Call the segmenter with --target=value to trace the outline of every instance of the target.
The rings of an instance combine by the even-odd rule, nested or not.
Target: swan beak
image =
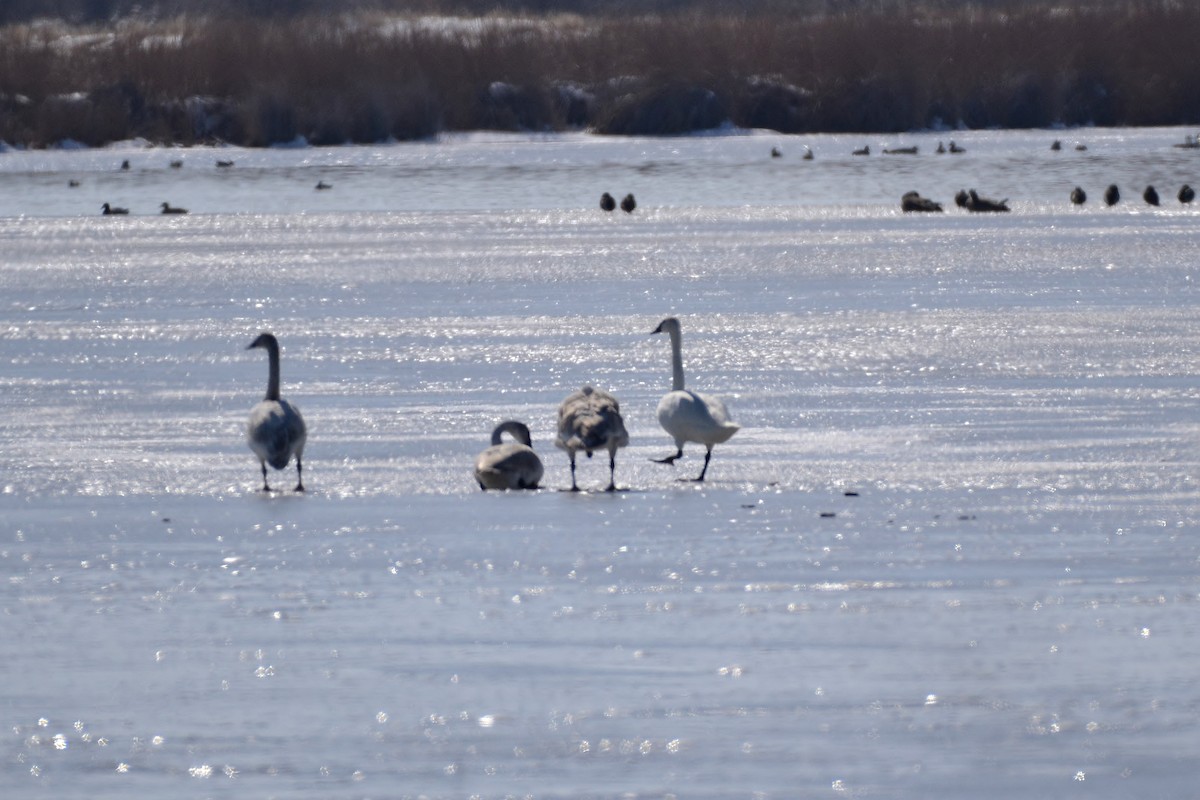
[[[662,326],[661,322],[656,328],[656,329],[650,332],[650,335],[658,334],[663,332]]]

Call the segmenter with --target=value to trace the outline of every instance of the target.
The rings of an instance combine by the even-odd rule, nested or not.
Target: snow
[[[1197,627],[1196,212],[1172,200],[1180,182],[1198,183],[1194,155],[1171,147],[1186,131],[1079,130],[1089,151],[1050,153],[1048,132],[954,132],[964,156],[933,156],[938,134],[910,134],[920,157],[852,159],[850,149],[880,138],[752,135],[665,140],[485,136],[365,149],[15,151],[0,160],[0,501],[0,661],[5,668],[0,784],[30,798],[162,796],[664,798],[1182,797],[1193,792],[1198,734]],[[263,495],[242,427],[266,385],[266,358],[244,347],[265,328],[283,344],[283,393],[306,414],[305,495]],[[670,381],[669,347],[650,332],[668,313],[681,317],[688,386],[724,397],[741,432],[717,448],[704,485],[676,481],[699,472],[703,452],[691,445],[674,468],[650,462],[673,449],[653,414]],[[551,446],[557,402],[586,382],[618,395],[632,441],[617,457],[618,493],[605,493],[606,458],[579,461],[580,494],[570,494],[566,457]],[[480,493],[470,469],[498,420],[525,420],[547,469],[538,493]],[[902,215],[898,197],[910,188],[945,202],[965,186],[1011,200],[1011,215]],[[1096,198],[1110,181],[1129,188],[1121,206],[1071,208],[1066,195],[1078,183]],[[604,215],[596,205],[601,191],[637,194],[637,213]],[[176,219],[151,213],[166,199],[194,211]],[[130,218],[99,217],[104,200],[133,207]],[[1135,199],[1153,181],[1165,200],[1156,210]]]

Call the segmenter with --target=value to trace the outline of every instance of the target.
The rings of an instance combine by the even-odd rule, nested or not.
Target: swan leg
[[[297,459],[297,472],[298,482],[294,490],[296,492],[306,492],[302,483],[302,465],[299,456]]]
[[[675,461],[683,456],[682,447],[679,447],[674,455],[659,459],[651,459],[653,462],[673,465]]]
[[[615,479],[615,454],[610,454],[610,484],[606,487],[606,491],[611,492],[616,492]]]
[[[697,478],[694,479],[694,482],[704,482],[705,476],[711,457],[712,450],[710,446],[706,451],[704,465],[700,474]]]
[[[572,482],[571,492],[579,492],[576,481],[576,466],[574,454],[572,451],[570,454],[570,467]]]
[[[263,478],[263,488],[259,491],[267,492],[271,492],[270,488],[268,484],[267,475],[267,470],[266,461],[261,462],[261,467]]]

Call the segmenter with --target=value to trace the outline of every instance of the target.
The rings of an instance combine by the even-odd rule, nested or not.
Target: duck
[[[782,157],[782,153],[778,147],[772,147],[770,152],[771,158],[778,158]]]
[[[497,425],[492,432],[491,445],[477,456],[474,469],[475,478],[482,490],[537,489],[544,472],[543,464],[533,449],[529,428],[524,423],[514,420],[508,420]],[[515,441],[504,442],[501,437],[507,432]]]
[[[962,208],[966,208],[970,200],[970,197],[967,191],[960,189],[955,195],[955,202],[958,207]]]
[[[566,397],[560,406],[558,416],[558,430],[555,446],[568,452],[572,481],[571,492],[579,491],[576,481],[576,452],[583,450],[590,459],[594,451],[608,450],[610,457],[610,482],[605,491],[616,492],[615,477],[615,456],[618,449],[627,446],[629,439],[616,397],[609,393],[586,384],[578,391]]]
[[[918,147],[914,146],[905,146],[907,147],[889,148],[884,148],[883,153],[891,155],[918,155]]]
[[[681,324],[676,317],[667,317],[650,334],[666,333],[670,337],[672,361],[672,390],[662,397],[657,408],[657,417],[661,426],[675,441],[676,453],[662,459],[653,459],[657,463],[672,464],[683,455],[683,446],[687,442],[701,443],[706,447],[704,466],[694,482],[703,482],[711,459],[713,446],[729,439],[741,428],[731,421],[725,403],[717,397],[686,390],[682,361]]]
[[[803,160],[814,160],[815,157],[813,152],[810,147],[806,146],[805,151],[802,157]]]
[[[1144,189],[1143,198],[1147,203],[1154,206],[1158,206],[1160,203],[1160,198],[1155,188],[1151,184]]]
[[[632,213],[635,209],[637,205],[633,194],[629,192],[622,200],[620,205],[621,209],[627,213]]]
[[[1081,187],[1076,186],[1070,194],[1070,199],[1073,204],[1078,205],[1082,205],[1086,203],[1087,197],[1086,192]]]
[[[331,184],[327,183],[323,180],[319,180],[317,184],[315,185],[315,189],[320,191],[324,190],[328,190],[332,188]]]
[[[858,156],[870,156],[870,149],[868,145],[864,145],[862,148],[853,151],[851,155]]]
[[[1052,141],[1050,148],[1051,151],[1061,151],[1062,147],[1061,141],[1056,139]]]
[[[1106,188],[1104,195],[1104,200],[1107,206],[1112,206],[1118,203],[1120,199],[1120,193],[1117,185],[1111,184]]]
[[[943,142],[939,141],[937,147],[935,151],[938,154],[946,154],[946,149]]]
[[[616,202],[612,195],[607,192],[601,194],[600,203],[600,208],[606,212],[612,212],[616,207]]]
[[[1177,197],[1180,203],[1187,204],[1191,203],[1195,197],[1195,192],[1189,184],[1184,184],[1179,191]]]
[[[942,212],[943,208],[941,204],[928,198],[923,197],[917,191],[909,191],[903,195],[901,201],[902,211],[907,212]]]
[[[126,215],[130,213],[127,208],[117,207],[112,206],[106,202],[102,206],[102,215]]]
[[[950,140],[949,151],[952,154],[961,154],[966,152],[966,149],[956,144],[955,140]]]
[[[77,188],[81,186],[81,181],[77,179],[68,179],[68,188]]]
[[[187,209],[172,206],[167,202],[163,202],[161,205],[161,213],[165,215],[182,215],[188,213]]]
[[[183,161],[180,159],[174,159],[169,162],[169,167],[172,169],[180,169],[183,165]]]
[[[217,168],[225,169],[230,168],[234,166],[234,161],[230,160],[217,160],[215,163]]]
[[[299,409],[280,396],[280,348],[277,338],[269,332],[262,332],[246,349],[266,349],[269,361],[268,387],[264,399],[254,406],[250,413],[247,429],[247,441],[250,448],[260,460],[263,479],[262,492],[270,492],[267,476],[267,464],[277,470],[285,469],[294,456],[296,461],[297,481],[294,491],[305,492],[302,480],[302,455],[306,441],[306,426]]]

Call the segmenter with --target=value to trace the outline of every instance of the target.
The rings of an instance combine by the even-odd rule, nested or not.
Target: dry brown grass
[[[898,131],[936,124],[1027,127],[1053,124],[1189,124],[1200,121],[1200,83],[1192,79],[1191,39],[1200,26],[1200,6],[1154,2],[1124,3],[1102,8],[1018,5],[1004,11],[910,9],[905,13],[801,16],[770,12],[734,15],[693,11],[654,16],[482,17],[439,28],[373,12],[341,17],[176,19],[160,22],[126,21],[106,26],[12,25],[0,28],[0,139],[39,147],[68,137],[93,144],[137,136],[185,144],[213,138],[260,146],[301,136],[319,143],[425,137],[445,129],[555,129],[582,124],[613,133],[675,133],[712,122],[715,113],[743,125],[768,125],[787,131]]]

